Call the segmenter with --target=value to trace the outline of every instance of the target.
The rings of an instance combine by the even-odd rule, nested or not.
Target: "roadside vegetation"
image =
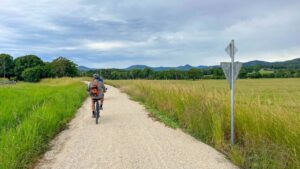
[[[48,148],[48,144],[55,135],[64,128],[67,122],[73,117],[77,110],[81,105],[86,96],[86,87],[79,79],[65,78],[59,79],[47,79],[43,80],[39,83],[27,83],[21,82],[14,85],[4,85],[0,86],[0,168],[3,169],[29,168],[33,161]]]
[[[212,79],[226,79],[220,66],[211,66],[209,67],[201,68],[179,69],[171,68],[167,70],[161,70],[153,69],[150,67],[134,67],[131,69],[94,69],[81,72],[81,75],[90,76],[94,73],[100,74],[106,79],[120,80],[129,79],[139,79],[162,80],[181,80]],[[300,77],[300,58],[295,59],[283,62],[275,62],[266,64],[265,62],[255,61],[244,63],[242,68],[239,74],[239,78],[244,79],[250,78],[254,79],[259,78],[295,78]]]
[[[133,67],[129,69],[94,69],[86,68],[82,69],[82,65],[78,67],[75,63],[68,59],[63,57],[59,57],[50,62],[44,62],[42,59],[35,55],[27,55],[14,58],[8,54],[0,54],[0,78],[4,77],[8,78],[12,81],[16,81],[37,82],[44,78],[63,77],[91,77],[95,72],[106,79],[118,80],[131,79],[166,80],[186,80],[209,79],[225,79],[225,76],[220,66],[198,67],[199,68],[185,66],[180,69],[176,69],[172,68],[168,69],[156,69],[149,67]],[[239,74],[239,78],[243,79],[250,78],[300,78],[300,58],[282,62],[274,62],[270,63],[258,61],[245,62]]]
[[[233,162],[242,168],[277,169],[294,169],[299,168],[300,164],[300,79],[261,79],[259,80],[238,80],[236,87],[235,135],[236,141],[235,146],[230,146],[230,96],[227,81],[223,80],[178,81],[135,80],[109,81],[110,84],[120,88],[135,99],[140,101],[151,108],[160,112],[179,125],[181,128],[195,137],[211,145],[228,156]]]
[[[13,57],[8,54],[0,54],[0,77],[5,77],[11,80],[16,81],[37,82],[44,78],[63,77],[74,77],[79,76],[79,71],[76,64],[69,60],[63,57],[59,57],[55,59],[51,62],[44,62],[42,59],[35,55],[27,55],[19,57],[14,59]]]

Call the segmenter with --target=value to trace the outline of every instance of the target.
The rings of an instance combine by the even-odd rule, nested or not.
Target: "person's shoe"
[[[93,110],[92,114],[92,118],[93,118],[97,117],[95,116],[95,112]]]
[[[100,110],[103,110],[103,105],[101,103],[100,108]]]

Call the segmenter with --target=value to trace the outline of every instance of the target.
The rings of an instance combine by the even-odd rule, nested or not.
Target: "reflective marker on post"
[[[234,62],[234,56],[237,51],[237,49],[234,45],[234,40],[232,40],[230,44],[226,47],[225,51],[229,54],[231,58],[231,62],[223,62],[222,61],[221,66],[228,81],[231,92],[231,144],[234,144],[234,87],[235,81],[237,78],[240,70],[242,66],[242,63],[238,62]]]

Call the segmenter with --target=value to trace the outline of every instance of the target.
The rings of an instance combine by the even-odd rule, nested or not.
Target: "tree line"
[[[77,68],[77,65],[71,61],[63,57],[59,57],[50,62],[44,62],[42,59],[35,55],[27,55],[15,58],[8,54],[0,54],[0,77],[8,78],[16,81],[21,80],[29,82],[38,82],[41,78],[56,77],[62,77],[67,76],[72,77],[79,76],[80,74]]]
[[[128,70],[120,69],[100,69],[85,71],[81,71],[81,76],[91,76],[95,73],[100,74],[103,78],[108,79],[118,80],[125,79],[142,79],[165,80],[185,80],[208,79],[226,79],[222,69],[219,67],[212,67],[210,68],[202,69],[198,69],[194,68],[187,71],[181,70],[173,70],[159,71],[155,71],[150,68]],[[239,78],[243,79],[250,78],[289,78],[300,77],[300,69],[295,69],[283,68],[275,69],[265,68],[262,66],[251,66],[247,67],[243,67],[239,74]]]
[[[166,79],[175,80],[180,80],[213,79],[226,79],[222,69],[216,66],[203,69],[191,69],[186,71],[182,70],[175,70],[155,71],[151,68],[127,70],[125,69],[98,69],[86,71],[79,71],[76,64],[69,60],[63,57],[59,57],[50,62],[44,62],[42,59],[35,55],[27,55],[15,58],[7,54],[0,54],[0,77],[5,77],[14,80],[21,80],[31,82],[38,82],[41,78],[56,77],[62,77],[66,76],[70,77],[85,76],[91,77],[94,73],[100,74],[103,78],[115,80],[124,79],[147,79],[168,80]],[[243,66],[239,74],[239,78],[287,78],[300,77],[300,64],[296,63],[289,63],[285,65],[275,65],[267,66],[265,65]]]

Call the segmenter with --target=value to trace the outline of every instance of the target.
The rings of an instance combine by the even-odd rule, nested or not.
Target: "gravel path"
[[[60,133],[51,143],[52,148],[44,156],[36,166],[37,169],[151,169],[222,169],[237,168],[232,164],[221,154],[212,148],[184,133],[180,129],[175,130],[167,127],[162,123],[153,121],[147,114],[143,106],[136,102],[129,100],[128,96],[117,89],[113,87],[109,86],[103,111],[101,113],[100,125],[96,125],[93,118],[91,118],[90,99],[86,100],[83,105],[78,111],[75,118],[70,123],[68,129]]]

